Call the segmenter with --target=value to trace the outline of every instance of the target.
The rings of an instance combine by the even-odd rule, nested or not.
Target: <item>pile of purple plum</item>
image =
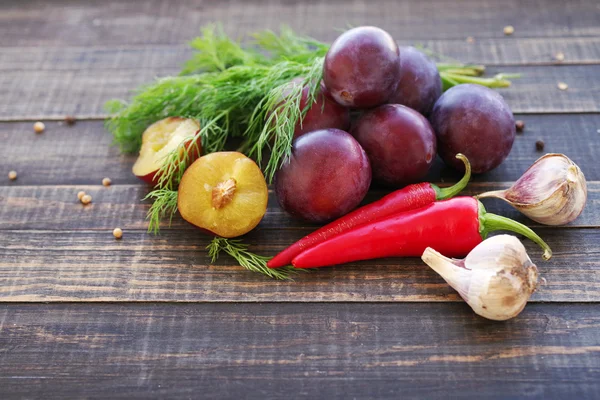
[[[321,223],[340,217],[358,206],[368,191],[372,181],[395,188],[423,180],[438,154],[447,165],[458,170],[464,169],[463,163],[454,157],[458,153],[464,153],[470,161],[474,173],[484,173],[497,167],[509,155],[515,136],[515,122],[511,111],[501,95],[486,87],[473,84],[456,85],[442,94],[442,84],[436,64],[415,47],[399,47],[388,33],[376,27],[364,26],[345,31],[331,46],[324,60],[323,83],[315,103],[296,127],[291,159],[282,166],[276,175],[275,190],[281,207],[292,215],[309,221]],[[308,101],[308,90],[303,90],[302,107]]]

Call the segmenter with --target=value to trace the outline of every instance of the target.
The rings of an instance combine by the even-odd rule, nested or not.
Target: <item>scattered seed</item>
[[[559,82],[558,85],[557,85],[560,90],[564,90],[563,91],[568,89],[568,85],[567,84],[563,82]]]
[[[42,133],[45,129],[45,124],[42,122],[39,121],[34,123],[33,128],[36,133]]]
[[[563,60],[564,62],[565,57],[564,53],[560,52],[557,52],[554,57],[556,61],[562,62]]]
[[[123,235],[123,232],[121,228],[115,228],[113,231],[113,236],[117,239],[121,239]]]
[[[475,43],[475,38],[471,36],[468,36],[466,39],[467,43]]]
[[[83,191],[79,191],[77,194],[78,199],[81,201],[83,196],[84,196],[87,194]]]
[[[66,124],[70,126],[75,124],[76,122],[76,118],[73,116],[67,115],[66,117],[65,115],[64,121]]]
[[[17,178],[17,172],[13,170],[8,173],[8,178],[11,180],[16,180]]]
[[[543,150],[545,145],[544,141],[540,139],[541,140],[536,141],[535,146],[536,144],[536,150],[541,151]]]
[[[106,187],[110,186],[112,182],[110,178],[106,177],[104,179],[103,177],[102,184]]]
[[[92,202],[92,196],[87,194],[86,194],[82,196],[81,201],[82,204],[86,205]]]
[[[517,120],[515,124],[517,132],[523,132],[525,125],[524,121],[520,120]]]
[[[508,36],[513,34],[515,29],[514,28],[513,26],[509,25],[507,26],[505,26],[503,31],[505,35],[507,35]]]

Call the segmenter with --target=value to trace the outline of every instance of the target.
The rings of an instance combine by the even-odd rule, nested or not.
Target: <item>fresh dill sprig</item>
[[[281,26],[279,34],[269,30],[260,31],[252,35],[254,39],[254,44],[260,49],[269,53],[271,60],[275,61],[288,60],[304,63],[309,63],[316,58],[324,57],[329,49],[329,45],[307,36],[299,35],[287,26]]]
[[[280,165],[288,160],[291,155],[293,137],[296,125],[306,114],[315,101],[319,90],[322,78],[323,58],[315,59],[301,84],[291,84],[287,82],[271,90],[267,96],[263,98],[256,108],[252,116],[246,136],[248,141],[253,144],[249,151],[250,155],[256,158],[260,165],[265,150],[270,147],[271,151],[269,160],[264,169],[267,180],[271,182]],[[305,107],[301,108],[302,91],[307,85],[308,89],[308,97]]]
[[[109,103],[110,108],[117,111],[106,123],[107,129],[112,132],[114,140],[124,152],[134,152],[139,150],[142,134],[147,126],[158,120],[171,116],[179,116],[198,120],[201,126],[202,146],[204,153],[222,150],[226,138],[240,136],[246,131],[254,109],[271,90],[299,76],[307,75],[312,66],[291,61],[282,61],[271,66],[254,65],[250,66],[242,65],[232,67],[220,72],[207,73],[187,76],[164,78],[138,92],[129,104],[113,102]]]
[[[180,74],[185,75],[198,73],[222,71],[237,65],[272,65],[282,61],[293,61],[299,63],[310,64],[314,59],[325,55],[330,46],[310,37],[299,35],[288,27],[282,26],[278,34],[270,30],[261,31],[251,35],[252,40],[245,47],[238,41],[232,39],[225,33],[220,25],[210,24],[202,29],[202,36],[195,38],[190,42],[190,46],[195,50],[192,56],[185,64]]]
[[[173,217],[177,210],[178,204],[177,206],[178,193],[176,190],[162,189],[155,189],[148,194],[143,200],[152,199],[153,203],[148,211],[147,218],[149,221],[148,231],[157,234],[159,230],[161,220],[168,217],[170,226]]]
[[[188,44],[195,50],[192,57],[185,63],[180,75],[186,75],[207,72],[215,72],[222,71],[236,65],[245,65],[260,64],[267,65],[272,62],[262,54],[250,48],[243,48],[240,43],[232,39],[224,33],[222,26],[217,24],[210,24],[202,28],[202,36],[195,38]]]
[[[216,236],[206,248],[213,263],[217,260],[221,251],[223,251],[235,259],[239,265],[250,271],[260,273],[272,278],[282,280],[292,280],[291,275],[299,272],[292,267],[288,267],[273,269],[267,267],[267,263],[270,259],[270,257],[261,256],[248,251],[248,245],[244,244],[239,240],[229,239]]]

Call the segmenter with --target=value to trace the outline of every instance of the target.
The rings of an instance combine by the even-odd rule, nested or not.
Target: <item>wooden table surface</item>
[[[600,398],[600,162],[600,4],[596,1],[467,0],[463,1],[288,0],[216,1],[74,1],[0,1],[0,326],[0,398],[358,398],[435,398],[462,397]],[[518,318],[498,324],[475,316],[442,279],[416,259],[368,261],[300,275],[295,282],[275,282],[245,271],[226,256],[212,265],[204,249],[210,239],[178,218],[159,237],[146,233],[148,204],[139,201],[149,190],[130,173],[135,157],[120,154],[103,127],[103,103],[110,98],[129,98],[132,89],[157,77],[176,73],[190,52],[185,42],[197,35],[202,24],[217,20],[234,36],[286,24],[302,33],[330,42],[348,25],[377,25],[389,31],[401,44],[418,43],[462,61],[486,64],[492,74],[498,71],[522,73],[523,77],[501,92],[527,130],[517,137],[509,158],[492,173],[474,178],[468,193],[509,186],[539,155],[534,142],[543,138],[546,152],[563,152],[579,164],[588,179],[589,199],[583,215],[568,227],[541,227],[495,201],[487,201],[488,209],[513,217],[537,230],[555,250],[551,262],[542,262],[536,245],[524,243],[547,281]],[[271,194],[267,217],[246,239],[257,253],[272,255],[314,228],[285,215]],[[449,182],[457,176],[437,165],[432,179]],[[83,208],[75,196],[80,189],[93,195],[93,204]],[[36,119],[46,122],[46,132],[36,136],[31,127]],[[119,225],[125,232],[122,241],[113,240],[112,230]],[[80,119],[73,127],[61,122],[67,114]],[[508,38],[502,33],[505,25],[514,25],[515,33]],[[19,172],[16,182],[7,179],[9,169]],[[105,175],[114,181],[108,189],[100,184]],[[563,63],[553,60],[557,51],[565,54]],[[567,91],[557,90],[558,81],[568,83]],[[383,193],[372,192],[371,201]]]

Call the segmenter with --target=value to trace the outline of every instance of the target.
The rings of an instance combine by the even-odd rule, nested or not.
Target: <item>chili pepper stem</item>
[[[471,175],[471,167],[470,163],[468,159],[464,154],[458,153],[455,157],[459,159],[464,162],[465,168],[465,173],[463,177],[454,185],[449,187],[444,188],[440,188],[437,186],[432,184],[431,186],[436,193],[436,200],[443,200],[451,198],[455,196],[461,192],[467,185],[470,179]]]
[[[514,232],[523,235],[539,245],[543,250],[544,252],[542,256],[544,260],[549,260],[552,256],[552,251],[548,245],[532,230],[528,227],[514,220],[494,214],[486,212],[482,204],[480,202],[480,214],[479,218],[480,222],[480,232],[483,239],[485,240],[490,232],[493,232],[499,230],[505,230]]]

